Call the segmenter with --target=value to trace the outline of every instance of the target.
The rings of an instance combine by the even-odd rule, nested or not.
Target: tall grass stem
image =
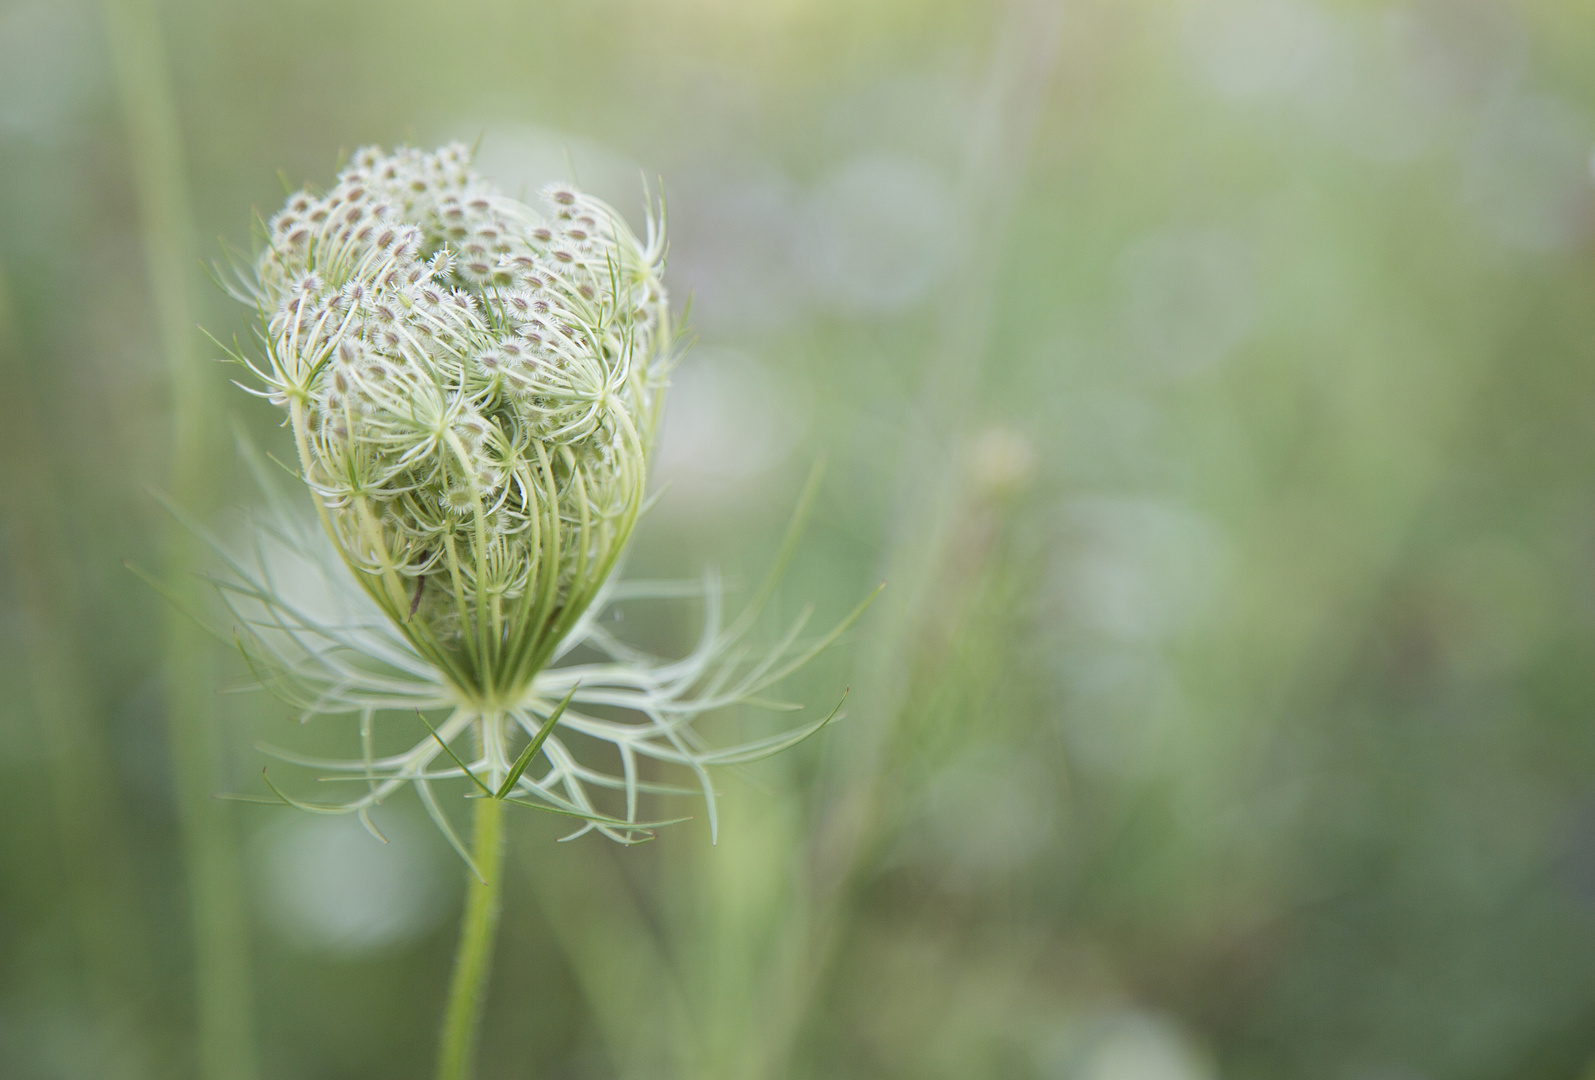
[[[226,805],[211,797],[222,788],[222,744],[212,717],[216,702],[210,646],[202,631],[174,608],[167,608],[164,627],[167,710],[192,920],[198,1061],[201,1080],[254,1080],[257,1075],[251,977],[241,873],[233,822]],[[196,353],[191,301],[194,273],[194,235],[181,135],[155,9],[144,0],[104,0],[109,47],[121,104],[140,220],[147,278],[170,378],[173,438],[169,488],[174,501],[203,517],[214,503],[212,389]],[[198,592],[199,584],[188,574],[201,556],[193,538],[174,521],[164,537],[164,556],[177,589]]]

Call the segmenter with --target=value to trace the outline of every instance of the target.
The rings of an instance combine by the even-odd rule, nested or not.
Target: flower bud
[[[325,528],[363,587],[413,644],[470,701],[513,700],[542,668],[613,570],[643,502],[647,461],[674,343],[668,301],[661,282],[665,238],[652,213],[641,242],[609,206],[565,183],[543,189],[544,212],[503,195],[470,169],[470,151],[456,144],[436,151],[361,149],[325,195],[296,192],[268,225],[252,282],[268,353],[264,394],[289,414],[304,480],[315,493]]]

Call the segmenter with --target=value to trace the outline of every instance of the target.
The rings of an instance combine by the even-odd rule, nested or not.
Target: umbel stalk
[[[469,1080],[473,1073],[476,1038],[492,966],[492,954],[500,914],[504,858],[503,801],[486,797],[476,800],[473,821],[472,856],[476,871],[469,876],[464,910],[446,1005],[436,1073],[437,1080]]]

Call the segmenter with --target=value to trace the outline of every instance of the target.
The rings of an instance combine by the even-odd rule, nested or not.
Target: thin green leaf
[[[418,708],[416,714],[443,751],[466,775],[483,792],[490,796],[494,794],[493,790],[480,780],[474,773],[452,750],[425,718]]]
[[[513,789],[560,719],[580,685],[578,681],[552,711],[537,733],[518,757],[493,798],[503,801]]]

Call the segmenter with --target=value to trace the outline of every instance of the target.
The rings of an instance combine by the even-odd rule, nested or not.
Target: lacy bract
[[[640,242],[609,206],[565,184],[544,188],[542,212],[500,193],[470,169],[466,148],[454,145],[437,151],[361,149],[327,193],[297,192],[264,227],[265,243],[242,294],[261,311],[267,364],[253,366],[270,400],[287,410],[306,483],[314,490],[329,533],[360,583],[416,649],[466,695],[485,703],[515,700],[591,603],[618,558],[639,511],[672,342],[668,302],[660,280],[665,236],[653,213]]]

